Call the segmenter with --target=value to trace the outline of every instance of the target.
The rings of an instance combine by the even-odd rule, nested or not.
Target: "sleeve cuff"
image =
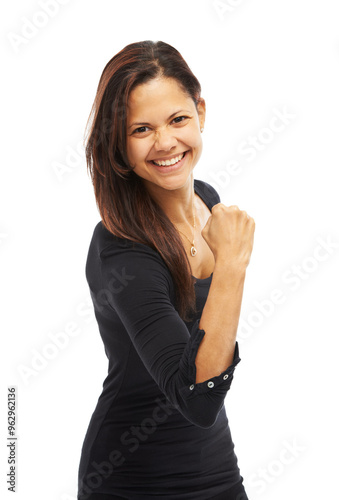
[[[180,368],[187,383],[179,389],[181,396],[188,400],[200,394],[211,392],[211,393],[225,396],[231,385],[235,368],[240,361],[238,341],[236,341],[232,364],[225,370],[217,376],[210,378],[204,382],[196,383],[196,370],[195,361],[198,349],[205,334],[204,330],[198,327],[200,319],[197,319],[192,328],[191,335],[183,353],[180,363]]]

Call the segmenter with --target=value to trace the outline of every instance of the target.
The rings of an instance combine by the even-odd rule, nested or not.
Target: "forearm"
[[[205,330],[205,335],[200,344],[195,361],[196,367],[196,383],[203,382],[208,379],[218,375],[229,367],[232,362],[233,358],[242,299],[246,272],[246,268],[236,268],[231,266],[227,266],[220,261],[216,261],[209,293],[202,314],[199,324],[199,328]]]

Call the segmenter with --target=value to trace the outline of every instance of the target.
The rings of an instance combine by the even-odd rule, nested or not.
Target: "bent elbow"
[[[219,414],[220,410],[219,410],[217,414],[210,412],[205,412],[201,414],[192,416],[189,418],[190,422],[194,424],[195,426],[206,429],[211,428],[215,424]]]
[[[223,402],[219,402],[219,405],[210,405],[202,404],[202,400],[201,402],[196,401],[192,404],[187,404],[187,402],[182,402],[182,404],[176,406],[179,412],[189,421],[194,425],[198,427],[207,429],[212,427],[216,422],[220,412],[224,405]]]

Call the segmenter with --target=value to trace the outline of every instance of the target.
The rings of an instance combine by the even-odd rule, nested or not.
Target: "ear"
[[[197,105],[197,109],[199,118],[199,122],[200,128],[204,128],[205,117],[206,113],[206,104],[204,99],[203,98],[199,98]]]

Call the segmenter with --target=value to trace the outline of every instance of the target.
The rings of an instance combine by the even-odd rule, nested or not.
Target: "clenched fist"
[[[251,256],[253,245],[255,225],[254,219],[245,212],[234,205],[227,207],[222,203],[218,203],[211,208],[211,215],[201,232],[203,237],[209,246],[213,253],[216,261],[221,260],[229,265],[237,267],[247,267]]]

